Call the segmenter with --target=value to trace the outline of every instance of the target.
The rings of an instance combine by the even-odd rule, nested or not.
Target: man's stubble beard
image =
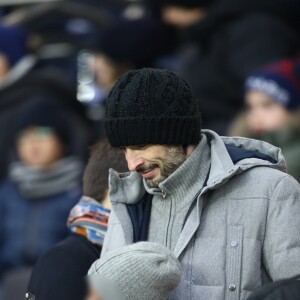
[[[157,188],[161,182],[162,182],[175,172],[185,161],[186,159],[186,155],[184,152],[183,148],[180,146],[173,146],[168,148],[168,150],[165,155],[161,157],[160,162],[155,165],[160,169],[160,174],[158,178],[150,179],[146,179],[146,181],[147,185],[151,188]]]

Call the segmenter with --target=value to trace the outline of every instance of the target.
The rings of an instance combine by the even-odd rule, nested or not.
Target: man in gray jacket
[[[123,148],[130,172],[126,174],[118,174],[111,169],[110,176],[111,200],[113,208],[104,245],[103,252],[136,242],[145,240],[162,244],[171,249],[181,262],[183,271],[183,278],[180,285],[169,299],[175,300],[196,299],[214,300],[225,299],[245,299],[256,288],[267,282],[300,274],[300,187],[296,180],[287,174],[285,162],[280,149],[264,142],[242,138],[219,137],[215,132],[200,129],[200,116],[195,98],[188,84],[172,72],[149,69],[143,69],[129,72],[121,77],[109,95],[104,125],[107,136],[112,146]]]

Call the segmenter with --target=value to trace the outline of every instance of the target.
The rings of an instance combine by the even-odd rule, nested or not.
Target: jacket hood
[[[210,130],[202,130],[202,133],[206,135],[211,151],[211,163],[209,176],[207,182],[208,189],[214,189],[224,184],[231,178],[254,167],[267,167],[276,169],[286,173],[286,163],[280,148],[278,148],[266,142],[240,137],[221,137],[216,133]],[[119,174],[115,171],[111,169],[109,178],[110,192],[110,196],[111,202],[119,202],[131,204],[138,202],[145,195],[145,190],[141,175],[135,172]]]
[[[215,188],[227,182],[232,177],[238,174],[255,167],[270,167],[285,172],[287,171],[286,163],[282,153],[281,149],[262,141],[239,137],[220,137],[215,132],[208,130],[201,131],[205,134],[210,142],[211,152],[211,168],[209,178],[207,184],[209,188]]]

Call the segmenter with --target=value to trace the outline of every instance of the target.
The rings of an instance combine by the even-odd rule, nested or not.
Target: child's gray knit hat
[[[88,279],[93,288],[103,300],[166,300],[179,283],[181,278],[181,274],[180,263],[168,249],[158,244],[147,242],[140,242],[111,251],[105,254],[92,265],[88,273]]]

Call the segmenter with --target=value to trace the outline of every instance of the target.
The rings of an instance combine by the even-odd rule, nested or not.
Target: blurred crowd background
[[[200,106],[204,128],[211,129],[222,135],[236,135],[261,139],[281,147],[286,157],[289,172],[300,181],[300,4],[298,0],[86,0],[0,0],[0,227],[0,290],[7,295],[18,286],[21,292],[31,268],[42,254],[68,234],[66,222],[70,210],[78,201],[81,195],[82,172],[91,146],[103,137],[101,122],[104,116],[106,97],[119,76],[128,70],[146,67],[169,69],[178,73],[190,83],[194,90]]]

